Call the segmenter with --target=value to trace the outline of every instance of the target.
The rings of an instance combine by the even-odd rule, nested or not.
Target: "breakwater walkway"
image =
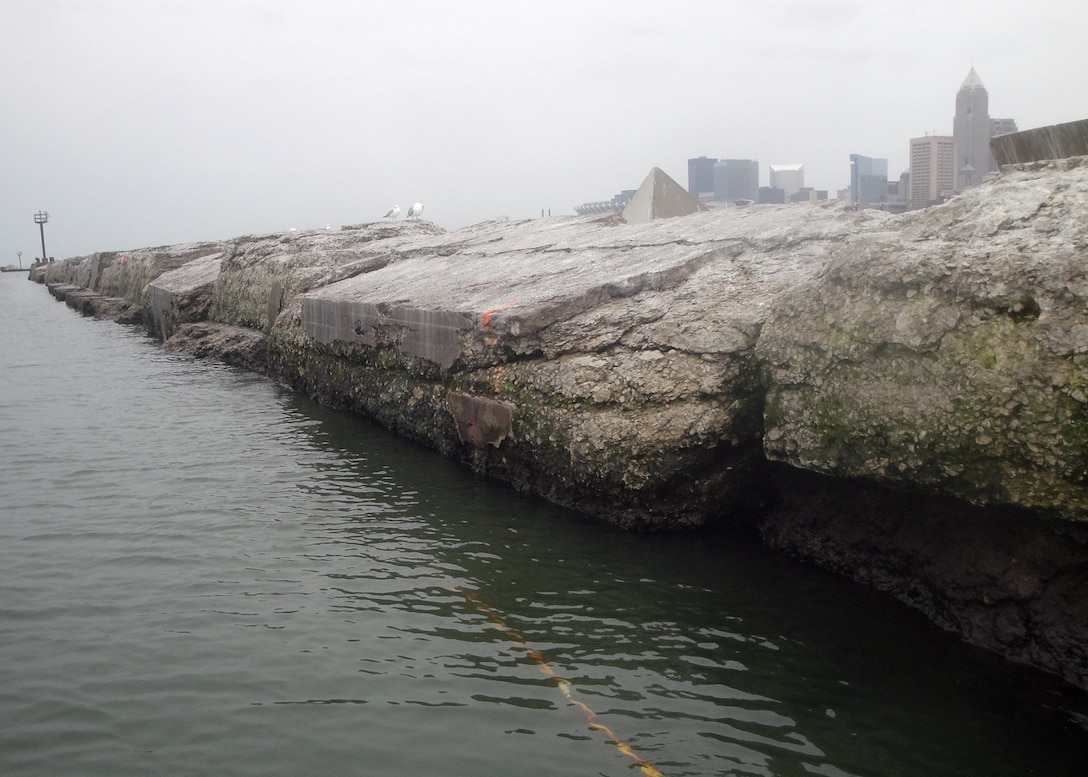
[[[425,222],[381,224],[86,256],[36,268],[31,275],[84,311],[144,323],[174,348],[262,370],[327,404],[356,411],[516,488],[629,528],[654,531],[753,522],[769,543],[887,590],[973,642],[1088,686],[1088,586],[1083,562],[1088,512],[1088,288],[1085,272],[1088,161],[1078,158],[1016,169],[937,208],[898,216],[828,204],[739,208],[629,224],[615,217],[487,223],[450,233]]]

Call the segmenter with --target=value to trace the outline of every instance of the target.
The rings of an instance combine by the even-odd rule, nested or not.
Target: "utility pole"
[[[48,222],[49,214],[43,211],[39,211],[34,217],[35,222],[39,225],[41,234],[42,256],[42,262],[48,262],[48,256],[46,252],[44,233],[44,225]]]

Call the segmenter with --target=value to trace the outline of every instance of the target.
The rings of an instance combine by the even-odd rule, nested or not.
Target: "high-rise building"
[[[688,159],[688,193],[698,200],[706,194],[706,198],[713,196],[714,188],[714,166],[718,159],[703,156],[696,158]]]
[[[928,135],[910,140],[910,208],[919,208],[940,202],[956,192],[957,170],[956,166],[957,158],[955,138],[951,136]]]
[[[717,162],[714,166],[714,200],[722,202],[735,202],[741,200],[758,201],[759,193],[759,176],[757,160],[738,159],[725,159]]]
[[[988,109],[988,92],[973,67],[956,94],[953,134],[956,150],[957,192],[979,184],[986,175],[996,169],[989,147],[990,129],[990,119]]]
[[[1014,119],[993,119],[989,117],[988,93],[973,67],[956,95],[956,109],[953,122],[953,135],[956,144],[957,166],[957,192],[980,184],[988,174],[997,170],[998,166],[990,148],[990,139],[994,136],[1018,131]]]
[[[858,154],[850,154],[850,184],[851,200],[854,204],[865,206],[882,205],[887,201],[888,187],[887,171],[888,167],[887,159],[877,159]]]
[[[804,186],[804,172],[802,164],[778,164],[769,166],[769,187],[783,189],[787,200],[792,196],[797,194]]]

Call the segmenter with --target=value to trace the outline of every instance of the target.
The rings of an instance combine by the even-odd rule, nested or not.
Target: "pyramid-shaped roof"
[[[659,168],[654,167],[647,176],[622,212],[623,219],[630,224],[646,223],[654,219],[686,215],[700,211],[700,205],[685,189]]]
[[[986,90],[981,80],[972,66],[972,68],[960,88],[960,91],[966,90],[977,89]]]

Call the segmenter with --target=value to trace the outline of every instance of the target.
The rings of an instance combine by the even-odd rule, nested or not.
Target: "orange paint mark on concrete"
[[[487,311],[483,314],[482,321],[484,327],[489,327],[492,319],[494,315],[503,310],[518,304],[517,301],[511,301]]]

